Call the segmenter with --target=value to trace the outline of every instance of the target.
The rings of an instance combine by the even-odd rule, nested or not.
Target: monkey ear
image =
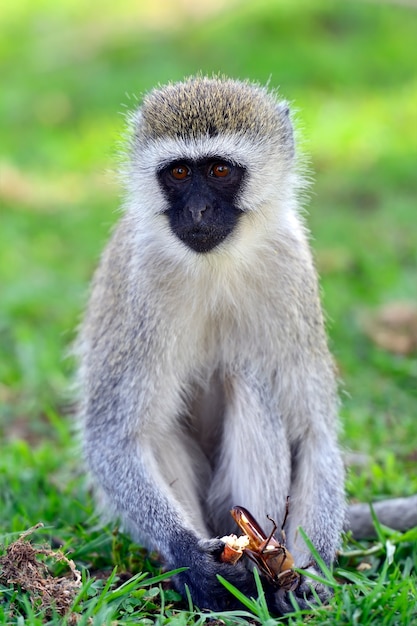
[[[281,121],[281,126],[282,132],[281,139],[282,137],[282,142],[287,149],[289,154],[290,158],[293,158],[295,153],[294,128],[291,119],[291,111],[289,105],[287,101],[283,100],[277,104],[277,111]]]
[[[143,116],[142,109],[143,108],[139,107],[127,113],[127,133],[131,140],[131,141],[140,140],[143,124]]]
[[[295,153],[295,147],[294,132],[293,125],[291,119],[291,113],[289,105],[287,101],[282,101],[277,104],[277,111],[279,115],[281,121],[282,137],[282,141],[285,146],[288,150],[290,158],[293,158]]]
[[[137,126],[141,125],[142,119],[143,118],[142,107],[139,107],[129,112],[129,120],[130,124],[134,127],[139,127]]]
[[[289,105],[287,101],[280,101],[277,105],[277,110],[281,118],[282,117],[284,116],[288,118],[290,117],[290,109]]]

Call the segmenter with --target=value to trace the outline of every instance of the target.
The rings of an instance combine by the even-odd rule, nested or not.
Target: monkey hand
[[[174,583],[179,592],[185,597],[185,588],[188,587],[194,604],[201,609],[210,609],[216,611],[243,608],[229,591],[222,585],[216,576],[220,575],[236,587],[246,595],[256,595],[256,590],[253,575],[242,563],[231,564],[221,562],[220,557],[225,545],[220,539],[200,540],[191,533],[184,532],[176,542],[174,550],[174,559],[167,564],[173,568],[186,566],[188,569],[174,577]]]
[[[317,603],[316,594],[322,603],[326,603],[330,598],[332,594],[331,590],[323,584],[306,576],[302,576],[300,583],[294,591],[289,592],[282,588],[273,592],[270,590],[266,593],[269,607],[275,613],[279,615],[283,615],[294,611],[294,606],[290,598],[290,593],[300,609],[309,609],[313,605]],[[316,575],[322,575],[318,569],[312,566],[305,569]]]

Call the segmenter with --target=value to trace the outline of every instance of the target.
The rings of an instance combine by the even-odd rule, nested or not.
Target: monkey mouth
[[[174,231],[177,237],[192,250],[199,253],[205,253],[209,252],[219,245],[228,236],[232,229],[233,228],[228,229],[217,227],[213,225],[210,226],[204,225],[198,227],[196,226],[181,229],[177,229]]]

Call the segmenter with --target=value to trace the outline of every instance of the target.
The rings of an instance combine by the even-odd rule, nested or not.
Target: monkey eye
[[[226,163],[219,162],[212,165],[209,171],[209,175],[213,177],[220,178],[224,178],[230,175],[231,171],[231,166]]]
[[[191,171],[188,166],[184,164],[180,164],[175,166],[170,169],[170,173],[173,178],[180,181],[185,179],[191,175]]]

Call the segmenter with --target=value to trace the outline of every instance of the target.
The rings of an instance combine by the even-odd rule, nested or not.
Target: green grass
[[[270,0],[234,4],[206,17],[188,14],[185,3],[124,0],[120,3],[38,0],[18,0],[1,5],[0,180],[0,440],[0,540],[7,546],[23,530],[41,521],[46,527],[34,535],[33,542],[61,546],[83,572],[83,584],[73,611],[81,616],[77,624],[194,623],[205,620],[155,578],[146,588],[139,572],[159,575],[157,564],[112,527],[100,531],[73,438],[70,386],[73,363],[66,357],[85,303],[88,283],[111,226],[118,217],[119,191],[114,174],[125,109],[135,107],[135,98],[154,85],[202,70],[271,83],[297,107],[299,124],[315,176],[307,217],[319,268],[331,344],[342,378],[343,446],[365,454],[365,465],[349,469],[348,488],[350,497],[362,500],[417,493],[416,440],[417,354],[398,356],[378,348],[363,332],[361,317],[387,302],[405,300],[417,303],[417,231],[415,220],[417,189],[417,77],[414,52],[417,27],[417,10],[388,3]],[[377,551],[370,555],[342,556],[334,580],[335,595],[330,605],[310,612],[309,624],[411,624],[416,622],[417,539],[415,534],[380,535]],[[0,624],[64,624],[61,616],[45,616],[22,590],[0,586]],[[273,624],[260,598],[249,606],[263,623]],[[294,614],[289,623],[301,624],[305,616]],[[230,624],[244,618],[236,615],[221,618]],[[138,575],[127,587],[118,587],[131,575]],[[355,571],[363,560],[371,569]],[[350,541],[345,551],[357,548]]]

